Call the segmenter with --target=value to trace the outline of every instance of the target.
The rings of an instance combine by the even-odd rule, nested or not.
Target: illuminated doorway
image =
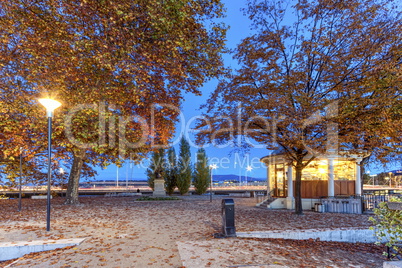
[[[284,164],[275,164],[275,168],[274,187],[274,196],[277,197],[286,197],[287,195],[287,188],[286,175],[285,168]]]

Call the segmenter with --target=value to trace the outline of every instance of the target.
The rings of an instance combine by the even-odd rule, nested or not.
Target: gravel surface
[[[213,203],[209,202],[209,196],[184,196],[181,201],[156,201],[140,202],[132,197],[90,197],[80,198],[81,204],[74,206],[63,205],[63,198],[52,199],[51,231],[46,233],[46,200],[23,199],[23,210],[17,213],[17,200],[0,200],[0,241],[5,242],[76,238],[87,238],[81,245],[57,250],[30,254],[15,260],[0,263],[1,267],[143,267],[305,267],[381,267],[385,259],[382,255],[383,247],[370,244],[341,243],[310,240],[301,241],[277,239],[251,239],[235,238],[215,239],[212,234],[221,232],[221,199],[226,197],[214,196]],[[235,198],[236,228],[237,232],[274,230],[279,231],[311,229],[368,228],[370,224],[367,215],[338,214],[307,212],[299,216],[290,211],[280,210],[268,210],[255,207],[255,198]]]

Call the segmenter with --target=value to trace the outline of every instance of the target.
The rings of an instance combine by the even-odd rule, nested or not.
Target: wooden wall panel
[[[310,180],[306,181],[301,181],[301,192],[302,198],[313,198],[328,197],[328,181],[324,180]],[[345,196],[355,195],[355,181],[335,180],[334,183],[335,197],[340,195]],[[293,181],[293,186],[294,192],[295,190],[295,181]],[[295,191],[293,195],[295,196]]]
[[[310,180],[306,181],[302,181],[301,184],[301,192],[302,198],[315,198],[324,197],[328,195],[328,181],[318,180]],[[295,182],[293,182],[294,186],[293,187],[295,190]]]

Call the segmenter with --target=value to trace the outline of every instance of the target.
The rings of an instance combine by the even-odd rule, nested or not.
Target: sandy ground
[[[88,197],[80,199],[81,204],[76,206],[65,206],[61,198],[52,200],[51,232],[46,232],[46,200],[37,200],[23,199],[23,210],[17,213],[17,200],[0,200],[0,242],[74,238],[87,238],[81,245],[52,251],[30,254],[16,260],[0,263],[1,267],[187,267],[349,267],[382,267],[382,262],[386,259],[382,255],[383,248],[370,244],[358,244],[315,241],[298,241],[275,239],[214,238],[213,234],[221,231],[221,199],[226,197],[214,196],[213,203],[209,202],[209,196],[188,196],[179,201],[161,201],[139,202],[134,198],[122,197]],[[367,215],[355,215],[306,212],[300,217],[289,211],[274,211],[254,207],[256,201],[252,198],[235,198],[236,228],[238,232],[276,230],[280,231],[309,229],[350,228],[367,228],[370,224]]]

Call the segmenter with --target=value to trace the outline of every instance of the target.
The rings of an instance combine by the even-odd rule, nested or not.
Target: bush
[[[145,196],[140,198],[139,198],[135,201],[163,201],[178,200],[182,200],[176,197],[153,197]]]
[[[193,176],[193,183],[195,190],[197,194],[201,195],[207,192],[208,187],[210,187],[211,171],[208,164],[208,159],[205,152],[204,148],[200,148],[197,152],[197,162],[195,165]]]
[[[180,141],[179,147],[179,154],[178,169],[178,173],[179,173],[176,181],[176,185],[181,195],[183,195],[187,193],[188,192],[191,185],[192,172],[191,163],[191,155],[189,142],[185,139],[184,135],[183,135]]]
[[[177,165],[177,160],[175,151],[173,147],[170,147],[167,153],[167,166],[165,170],[165,189],[168,195],[172,195],[173,194],[177,184],[177,180],[179,176],[179,171]]]

